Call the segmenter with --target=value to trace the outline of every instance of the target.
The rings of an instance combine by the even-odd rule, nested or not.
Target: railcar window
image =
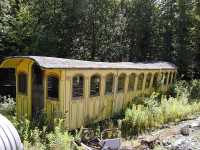
[[[133,91],[135,86],[135,83],[136,75],[137,74],[133,73],[129,76],[129,86],[128,87],[129,91]]]
[[[80,75],[76,76],[73,77],[72,94],[73,98],[76,98],[84,96],[83,95],[83,91],[84,81],[84,77]]]
[[[100,76],[96,75],[95,75],[91,77],[90,88],[90,96],[99,96],[100,94],[100,84],[101,80]]]
[[[145,87],[146,89],[150,88],[150,84],[152,76],[151,72],[150,74],[149,72],[146,79]]]
[[[153,81],[153,87],[156,88],[157,88],[158,84],[158,73],[155,73]]]
[[[47,82],[48,90],[48,98],[53,99],[58,99],[59,87],[59,79],[57,77],[53,76],[48,76],[48,84]]]
[[[18,92],[22,94],[27,94],[27,74],[23,73],[19,73],[18,76]]]
[[[172,71],[171,73],[170,71],[170,76],[169,83],[172,83],[173,75]]]
[[[105,87],[106,85],[105,89],[105,93],[106,95],[112,93],[113,93],[113,85],[114,81],[113,83],[114,79],[112,74],[110,74],[106,76],[106,80]]]
[[[164,85],[167,85],[168,73],[166,71],[164,81]]]
[[[125,86],[125,79],[126,75],[125,74],[121,74],[118,79],[118,92],[124,92]]]
[[[138,90],[142,90],[143,84],[144,75],[145,74],[141,73],[138,78],[138,84],[137,88]]]
[[[174,73],[173,71],[172,76],[171,83],[174,83],[175,82],[175,78],[177,77],[175,77],[176,75],[175,71]]]

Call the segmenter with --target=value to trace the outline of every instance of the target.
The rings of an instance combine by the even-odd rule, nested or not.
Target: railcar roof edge
[[[6,57],[3,61],[3,62],[10,59],[30,59],[36,62],[40,67],[50,69],[77,69],[75,68],[80,69],[176,69],[176,67],[174,64],[167,62],[161,62],[163,61],[148,63],[142,63],[124,62],[102,62],[88,61],[71,59],[67,59],[54,57],[38,56],[13,56],[11,57]]]

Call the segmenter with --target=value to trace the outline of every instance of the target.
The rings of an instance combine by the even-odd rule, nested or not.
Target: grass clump
[[[15,112],[15,108],[16,104],[14,98],[12,98],[9,96],[0,96],[0,113],[6,116],[13,115],[14,115]]]
[[[79,147],[75,144],[74,140],[75,141],[74,137],[63,127],[63,121],[65,120],[58,119],[60,120],[55,120],[55,124],[54,128],[50,130],[45,126],[44,126],[41,128],[37,127],[34,123],[26,119],[21,120],[17,120],[16,117],[11,117],[13,118],[10,118],[12,123],[13,123],[17,130],[21,138],[25,150],[55,150],[53,149],[60,150],[64,150],[79,149]]]
[[[175,122],[187,119],[190,116],[199,112],[200,112],[200,102],[191,98],[194,91],[197,91],[200,82],[196,83],[198,81],[194,81],[189,84],[186,83],[188,82],[181,81],[174,86],[174,90],[175,96],[173,97],[168,96],[159,94],[160,93],[153,93],[150,97],[146,98],[144,98],[143,102],[140,103],[142,104],[132,104],[132,106],[125,111],[125,118],[123,119],[122,128],[122,132],[125,134],[136,134],[141,133],[145,131],[151,130],[153,128],[157,128],[163,125],[164,124],[171,122]],[[194,96],[196,98],[199,96],[197,92]],[[196,86],[190,86],[194,84]]]

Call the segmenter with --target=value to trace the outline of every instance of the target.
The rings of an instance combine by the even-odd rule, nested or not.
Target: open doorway
[[[39,119],[37,118],[41,116],[39,115],[43,112],[44,106],[44,95],[43,78],[43,72],[41,68],[37,64],[33,64],[32,69],[32,118],[35,119]]]
[[[0,96],[9,96],[15,99],[16,97],[16,82],[15,73],[15,69],[13,69],[1,68],[0,71]],[[0,103],[2,99],[0,97]]]

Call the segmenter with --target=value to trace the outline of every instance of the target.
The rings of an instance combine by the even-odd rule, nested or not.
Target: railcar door
[[[70,128],[73,129],[81,127],[84,123],[84,118],[85,112],[84,114],[85,104],[85,100],[84,87],[86,83],[85,79],[83,75],[76,75],[72,77],[71,80],[66,81],[70,84],[67,85],[72,85],[68,87],[69,94],[70,100],[69,98],[70,104]]]
[[[41,114],[43,112],[44,106],[44,95],[43,78],[43,72],[39,66],[35,64],[34,64],[32,68],[32,117],[33,119],[37,119]]]
[[[102,99],[103,103],[102,108],[103,106],[103,116],[102,116],[103,118],[102,119],[110,117],[112,114],[113,107],[114,97],[114,92],[115,78],[114,74],[110,73],[111,74],[106,75],[105,80],[102,84],[105,89],[103,89],[104,91],[103,90],[104,97]]]
[[[62,86],[61,88],[61,82],[60,77],[55,74],[49,74],[46,78],[46,82],[45,86],[46,86],[45,90],[46,94],[46,100],[45,98],[46,104],[46,112],[49,120],[50,119],[52,121],[56,118],[62,118],[62,110],[60,105],[63,98],[60,92],[63,88]]]
[[[30,102],[29,104],[28,88],[28,81],[30,76],[28,76],[28,73],[24,72],[18,72],[17,75],[17,86],[16,103],[16,107],[17,117],[20,118],[27,117],[27,116],[29,117],[30,116],[29,107]]]
[[[120,74],[119,78],[118,76],[116,91],[115,102],[113,106],[114,112],[115,114],[120,112],[122,109],[125,97],[125,85],[126,75],[124,74]]]

